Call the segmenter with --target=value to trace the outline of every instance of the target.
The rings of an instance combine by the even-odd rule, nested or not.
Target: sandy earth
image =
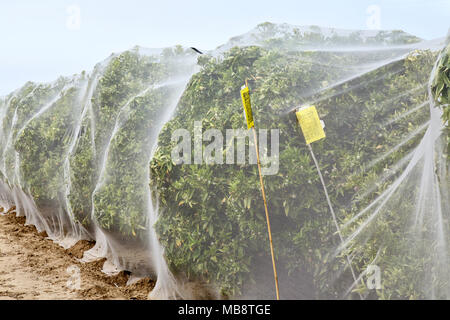
[[[15,216],[15,212],[11,211],[7,214],[0,214],[0,300],[7,299],[50,299],[146,299],[155,283],[149,279],[143,279],[130,286],[126,286],[129,275],[123,271],[118,276],[109,277],[100,271],[105,260],[88,263],[81,263],[76,259],[82,257],[84,251],[90,248],[95,244],[85,241],[80,241],[73,247],[67,250],[47,238],[45,234],[38,234],[34,226],[24,226],[25,218]],[[75,277],[78,271],[81,277]],[[76,283],[80,284],[79,289]]]

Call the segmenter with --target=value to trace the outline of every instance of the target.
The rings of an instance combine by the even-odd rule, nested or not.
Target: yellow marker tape
[[[325,137],[325,133],[323,129],[322,125],[315,106],[307,106],[297,110],[296,115],[298,120],[304,136],[307,144],[310,144]]]
[[[248,86],[244,86],[241,90],[241,95],[244,108],[245,115],[247,123],[248,129],[254,127],[254,123],[252,113],[250,98],[249,90]]]

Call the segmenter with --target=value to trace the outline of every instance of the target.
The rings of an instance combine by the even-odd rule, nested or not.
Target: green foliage
[[[201,57],[202,70],[193,76],[180,101],[174,118],[166,124],[159,137],[159,147],[151,163],[152,186],[161,203],[161,214],[156,227],[166,251],[166,256],[172,268],[192,278],[198,277],[219,285],[225,295],[238,293],[251,283],[257,282],[260,264],[270,260],[264,213],[256,167],[251,165],[173,165],[170,155],[173,145],[171,135],[174,130],[181,128],[187,129],[193,137],[193,122],[201,119],[204,130],[211,128],[219,129],[225,135],[225,129],[244,127],[239,90],[245,79],[249,79],[256,128],[280,128],[280,169],[277,175],[265,177],[271,221],[281,275],[311,275],[315,289],[311,297],[337,297],[338,292],[345,292],[352,276],[346,271],[337,282],[326,277],[337,273],[344,260],[329,264],[329,249],[339,244],[318,176],[293,114],[286,111],[309,101],[315,101],[321,117],[326,123],[327,138],[315,144],[314,148],[326,177],[333,204],[339,209],[339,219],[345,220],[357,213],[386,187],[387,183],[377,187],[364,201],[353,202],[360,191],[373,185],[373,180],[407,154],[421,138],[420,126],[427,120],[427,108],[420,108],[407,117],[399,117],[427,100],[426,84],[435,56],[427,51],[418,52],[403,60],[389,64],[356,79],[328,89],[325,88],[346,73],[346,67],[355,62],[376,59],[375,54],[345,54],[318,52],[290,52],[248,47],[231,49],[220,59]],[[374,258],[375,250],[367,250],[356,266],[362,270]],[[392,148],[416,130],[420,131],[406,143],[390,152]],[[394,238],[393,230],[387,227],[382,230]],[[388,154],[380,161],[375,162],[381,152]],[[363,167],[372,161],[376,163],[368,168]],[[293,287],[303,285],[292,280]],[[375,247],[377,238],[369,243]],[[406,276],[407,270],[400,270]]]
[[[137,230],[145,230],[147,225],[146,219],[148,210],[146,206],[148,196],[148,180],[144,177],[148,177],[148,164],[150,157],[150,149],[152,138],[151,130],[158,118],[157,113],[162,106],[168,94],[165,90],[150,90],[143,95],[134,99],[128,106],[128,110],[122,111],[128,113],[127,117],[110,142],[106,166],[101,186],[94,196],[94,202],[96,217],[102,226],[109,230],[117,228],[121,233],[136,236]]]
[[[450,150],[450,44],[441,52],[441,57],[438,63],[435,77],[433,81],[432,88],[432,92],[435,100],[443,110],[442,118],[447,128],[447,132],[448,150]],[[450,152],[449,155],[450,158]]]
[[[241,45],[244,46],[251,43],[272,48],[281,48],[289,50],[308,49],[317,49],[338,47],[342,48],[348,46],[357,46],[376,47],[390,45],[402,45],[420,42],[421,39],[400,30],[371,32],[357,31],[348,34],[337,29],[329,28],[324,29],[317,26],[299,27],[283,24],[275,24],[268,22],[260,24],[254,29],[248,33],[243,35],[231,38],[228,47]]]
[[[55,102],[50,102],[47,108],[43,108],[32,117],[24,128],[18,132],[14,147],[19,154],[20,160],[20,172],[23,179],[23,188],[29,191],[33,198],[38,202],[57,199],[59,194],[63,190],[64,182],[63,176],[64,170],[64,160],[72,138],[68,132],[67,128],[73,128],[77,119],[77,113],[72,106],[77,105],[79,92],[76,87],[70,87],[64,91],[57,97]]]
[[[161,78],[162,69],[158,63],[147,57],[142,57],[136,52],[128,51],[111,59],[104,71],[98,65],[95,71],[100,74],[99,79],[94,78],[95,91],[92,98],[91,105],[83,120],[76,148],[70,156],[70,168],[71,188],[69,198],[73,212],[78,219],[86,224],[90,221],[88,218],[92,210],[92,195],[97,184],[108,144],[116,124],[117,117],[122,108],[130,102],[140,92],[156,81]],[[107,209],[105,203],[97,217],[101,226],[110,227],[114,215],[118,215],[117,206],[111,206]],[[98,200],[96,206],[100,206]]]
[[[395,193],[381,215],[371,211],[360,217],[356,215],[376,200],[399,174],[406,158],[421,139],[429,119],[427,83],[436,55],[428,51],[417,51],[400,60],[395,50],[379,50],[336,52],[296,50],[300,47],[396,44],[413,43],[419,39],[399,31],[380,32],[371,38],[356,32],[344,37],[335,32],[325,37],[317,26],[308,31],[286,30],[270,23],[259,25],[253,39],[261,46],[235,47],[216,58],[206,55],[198,56],[200,71],[192,77],[177,105],[173,118],[159,131],[162,117],[178,98],[173,82],[188,68],[182,61],[190,56],[181,46],[164,50],[159,59],[139,54],[139,48],[120,54],[97,66],[90,77],[61,78],[50,86],[30,83],[1,101],[3,136],[0,147],[3,157],[1,177],[12,186],[18,186],[31,195],[39,205],[67,197],[69,206],[77,221],[89,228],[94,220],[103,230],[125,238],[146,238],[148,234],[149,179],[154,198],[159,200],[160,216],[155,226],[171,269],[192,279],[198,278],[217,284],[225,295],[246,293],[253,287],[259,297],[265,298],[263,287],[272,282],[267,230],[256,165],[175,165],[171,158],[173,130],[184,128],[193,135],[194,121],[201,121],[204,130],[212,128],[220,130],[245,128],[239,91],[245,80],[249,80],[256,128],[280,129],[280,166],[278,174],[264,177],[280,276],[291,297],[302,293],[299,288],[306,286],[311,294],[308,298],[338,298],[353,281],[344,259],[345,254],[352,254],[354,268],[360,273],[374,260],[385,269],[384,288],[376,293],[379,298],[423,298],[429,294],[421,285],[420,270],[434,268],[433,260],[424,253],[437,244],[431,235],[419,242],[403,230],[408,221],[408,213],[413,211],[418,185],[409,182],[401,192]],[[313,101],[326,125],[327,138],[313,145],[333,204],[346,237],[356,234],[349,247],[333,256],[331,248],[337,248],[340,242],[333,224],[318,175],[293,113],[294,108]],[[433,87],[434,97],[444,109],[444,121],[448,121],[449,61],[447,48],[442,55]],[[374,218],[364,234],[356,233],[372,213]],[[391,63],[373,69],[366,66],[393,59]],[[440,297],[444,282],[436,285],[436,296]],[[150,161],[157,137],[158,148]],[[363,293],[366,289],[362,285],[355,289]],[[405,255],[413,246],[415,254]],[[230,41],[240,43],[242,36]]]
[[[106,67],[98,66],[97,71],[100,75],[94,84],[95,88],[90,108],[84,116],[76,147],[70,157],[70,169],[71,187],[69,198],[71,207],[77,219],[86,225],[90,223],[90,214],[94,208],[94,217],[100,227],[129,237],[146,236],[143,231],[147,229],[148,197],[148,166],[152,142],[156,138],[154,130],[164,110],[173,98],[173,90],[167,85],[161,85],[184,68],[178,60],[188,55],[179,46],[172,49],[165,49],[160,60],[139,54],[138,49],[113,57]]]
[[[139,47],[112,57],[97,66],[88,78],[85,73],[71,78],[61,78],[52,84],[44,85],[27,84],[21,89],[5,98],[3,105],[3,135],[1,150],[4,156],[5,179],[11,178],[15,181],[6,181],[12,186],[19,186],[35,200],[38,206],[62,204],[63,209],[70,209],[76,220],[89,228],[94,221],[105,230],[127,237],[146,237],[148,208],[148,182],[150,153],[163,115],[176,98],[175,93],[181,90],[176,77],[190,73],[191,65],[185,62],[192,59],[190,51],[185,51],[180,45],[156,54],[142,55]]]
[[[2,125],[5,138],[8,137],[10,141],[16,141],[19,133],[23,131],[30,120],[40,109],[52,107],[58,98],[58,95],[67,83],[68,79],[60,78],[53,84],[36,84],[29,82],[16,92],[11,94],[6,98],[5,103],[6,108],[4,116],[2,120]],[[8,139],[2,139],[1,151],[4,157],[5,172],[4,173],[5,178],[9,177],[13,177],[16,165],[15,151],[13,143],[7,144]],[[12,185],[20,183],[18,181],[5,181]],[[44,193],[44,190],[39,190],[38,193]],[[35,130],[31,130],[31,134],[34,134]],[[34,147],[38,148],[39,143]]]

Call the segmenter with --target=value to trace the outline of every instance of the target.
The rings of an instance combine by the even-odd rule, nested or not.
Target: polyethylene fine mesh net
[[[152,298],[228,297],[275,298],[275,292],[268,236],[257,166],[252,162],[254,146],[251,131],[247,132],[239,89],[248,80],[263,170],[281,298],[392,298],[450,298],[448,259],[449,168],[445,122],[445,83],[440,91],[439,72],[447,72],[443,40],[426,42],[400,31],[351,31],[265,24],[202,56],[189,49],[146,50],[137,48],[109,58],[88,74],[59,79],[51,84],[27,84],[1,101],[1,150],[2,198],[5,206],[14,204],[27,220],[67,247],[82,239],[96,239],[96,246],[85,254],[84,261],[106,257],[115,268],[128,270],[140,276],[151,275],[158,279]],[[325,124],[326,138],[313,143],[308,149],[294,113],[303,105],[314,105]],[[172,155],[184,141],[183,161],[177,162]],[[232,145],[230,132],[236,133],[246,145]],[[436,89],[442,96],[436,100]]]

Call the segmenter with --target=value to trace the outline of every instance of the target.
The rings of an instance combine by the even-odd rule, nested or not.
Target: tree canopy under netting
[[[246,81],[250,90],[255,126],[260,140],[268,132],[269,147],[260,149],[263,166],[275,168],[264,176],[281,299],[403,299],[450,298],[449,241],[449,137],[450,49],[445,39],[426,41],[401,31],[359,31],[265,23],[213,50],[201,52],[179,46],[158,50],[138,47],[109,57],[90,71],[44,84],[30,82],[0,100],[0,168],[2,205],[16,205],[19,214],[67,248],[80,239],[95,239],[96,246],[84,254],[84,262],[106,257],[116,270],[127,270],[138,276],[151,275],[158,279],[151,298],[190,298],[202,291],[215,298],[274,298],[274,284],[268,236],[257,166],[251,162],[252,139],[243,140],[246,153],[243,162],[225,162],[230,145],[226,144],[227,129],[247,131],[240,92]],[[295,114],[298,107],[314,105],[325,126],[326,137],[307,146]],[[203,161],[177,163],[173,158],[177,129],[192,138],[186,160],[200,157]],[[214,130],[216,139],[224,136],[223,147],[215,152],[216,163],[204,161],[212,139],[205,138],[207,130]],[[381,285],[371,289],[366,281],[374,269],[381,271]],[[203,138],[198,146],[194,140],[197,133]]]

